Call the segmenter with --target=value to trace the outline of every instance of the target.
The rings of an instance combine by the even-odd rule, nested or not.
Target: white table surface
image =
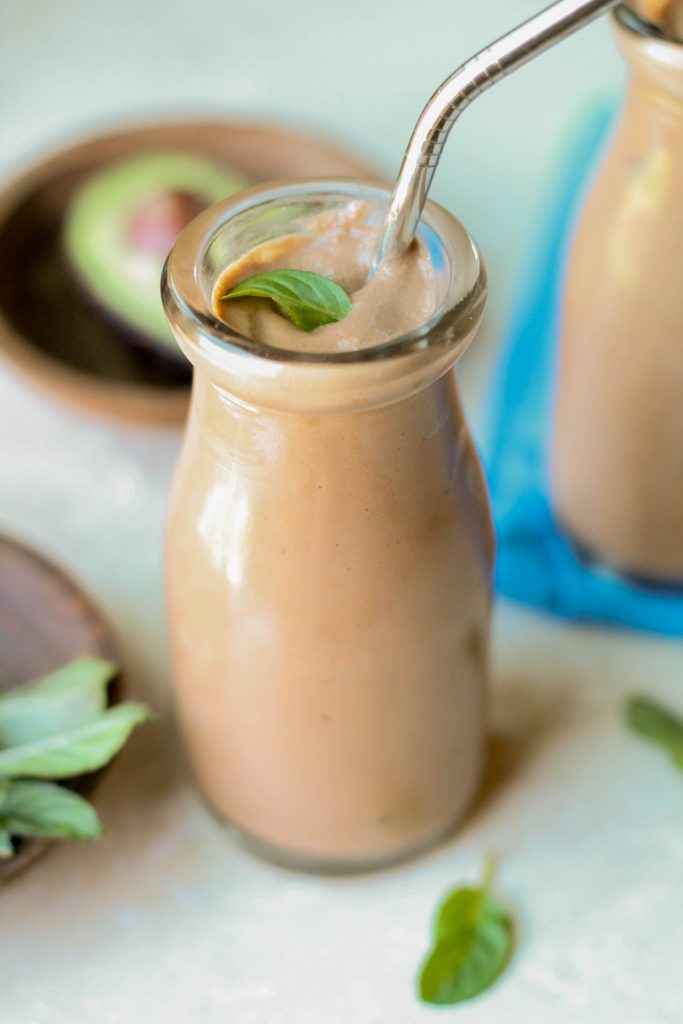
[[[3,1024],[415,1024],[451,1018],[472,1024],[680,1024],[683,1007],[681,866],[683,862],[683,782],[657,753],[626,734],[618,719],[624,695],[643,690],[683,707],[683,649],[680,644],[561,625],[517,608],[501,607],[494,629],[493,716],[496,755],[482,801],[456,839],[413,864],[351,880],[299,876],[257,861],[235,847],[201,805],[186,779],[170,713],[136,735],[97,794],[107,836],[89,847],[62,847],[0,893],[0,1019]],[[81,0],[3,0],[0,34],[0,172],[86,126],[156,112],[226,109],[279,117],[341,136],[393,170],[420,104],[439,80],[476,47],[538,8],[529,0],[430,0],[421,4],[390,0],[271,0],[119,1],[114,5]],[[2,368],[0,384],[0,529],[34,544],[77,575],[97,598],[119,632],[133,692],[169,712],[169,674],[162,606],[160,550],[168,482],[179,441],[177,432],[115,428],[53,405]],[[622,74],[605,26],[599,24],[478,101],[456,130],[433,190],[480,238],[492,273],[492,300],[485,331],[462,368],[466,399],[476,418],[478,401],[569,123],[594,96],[618,88]],[[486,996],[458,1010],[437,1011],[417,1004],[412,979],[427,942],[430,916],[438,896],[455,883],[476,879],[486,852],[501,856],[498,888],[518,920],[518,948],[504,979]]]

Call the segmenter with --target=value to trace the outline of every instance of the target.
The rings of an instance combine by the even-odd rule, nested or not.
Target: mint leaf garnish
[[[492,870],[488,867],[481,887],[465,887],[454,890],[443,900],[437,913],[434,929],[434,944],[421,969],[418,984],[419,995],[424,1002],[439,1005],[452,1005],[471,999],[488,989],[502,973],[510,957],[513,943],[513,927],[510,913],[502,903],[489,894]]]
[[[624,711],[624,718],[627,725],[632,731],[647,740],[660,746],[667,753],[677,769],[683,771],[683,720],[656,702],[641,696],[635,696],[627,701]]]
[[[341,320],[348,314],[352,305],[350,298],[343,288],[330,279],[309,271],[297,270],[277,270],[252,276],[242,281],[221,297],[220,301],[249,297],[270,299],[299,329],[307,332],[325,324]]]

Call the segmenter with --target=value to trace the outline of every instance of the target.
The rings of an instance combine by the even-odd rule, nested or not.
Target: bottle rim
[[[201,213],[184,229],[171,250],[164,266],[161,289],[166,316],[178,342],[191,360],[200,352],[203,358],[220,365],[224,360],[247,357],[268,363],[313,366],[355,365],[399,358],[448,344],[449,348],[470,337],[481,316],[487,292],[486,268],[477,244],[459,221],[432,200],[426,203],[420,229],[438,242],[449,264],[447,285],[434,313],[419,327],[376,345],[355,350],[315,352],[268,346],[241,334],[214,314],[211,302],[212,282],[203,280],[209,250],[236,219],[283,201],[303,203],[307,200],[319,202],[327,197],[361,198],[386,207],[391,191],[390,185],[359,179],[316,179],[282,180],[255,186],[219,202]]]
[[[626,3],[622,3],[611,12],[611,17],[618,27],[632,34],[647,40],[654,40],[675,51],[683,52],[683,42],[652,23],[644,19]]]

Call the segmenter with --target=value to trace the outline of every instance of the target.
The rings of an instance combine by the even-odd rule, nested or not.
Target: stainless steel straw
[[[414,130],[404,157],[384,222],[376,263],[399,256],[404,252],[414,237],[432,179],[450,130],[461,113],[476,97],[517,68],[611,8],[616,6],[621,0],[560,0],[482,50],[461,66],[438,88],[425,107]]]

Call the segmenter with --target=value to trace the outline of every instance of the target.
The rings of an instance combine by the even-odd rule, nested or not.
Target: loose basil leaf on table
[[[81,796],[62,786],[44,781],[16,781],[6,785],[4,796],[0,800],[0,832],[13,836],[73,839],[90,839],[98,837],[101,833],[100,823],[94,808]]]
[[[104,710],[107,702],[107,685],[116,674],[118,668],[112,662],[96,657],[82,657],[47,675],[20,685],[0,696],[0,749],[44,738],[85,723]]]
[[[320,326],[343,319],[351,309],[351,299],[343,288],[330,279],[309,271],[295,270],[278,270],[254,275],[240,282],[220,298],[221,301],[250,297],[269,299],[301,330],[308,332]]]
[[[624,714],[626,723],[633,732],[663,748],[678,769],[683,771],[683,720],[660,704],[646,697],[637,696],[629,699],[626,704]]]
[[[134,702],[126,702],[106,710],[90,721],[57,734],[45,736],[39,739],[0,750],[0,778],[30,777],[59,779],[73,777],[99,768],[106,764],[123,745],[134,727],[149,717],[149,710],[145,705]]]
[[[488,989],[502,973],[510,957],[513,943],[513,927],[511,915],[506,907],[489,893],[491,870],[488,869],[481,888],[465,887],[453,891],[443,901],[438,911],[434,928],[434,944],[421,969],[418,981],[419,994],[423,1001],[437,1005],[452,1005],[471,999]]]

